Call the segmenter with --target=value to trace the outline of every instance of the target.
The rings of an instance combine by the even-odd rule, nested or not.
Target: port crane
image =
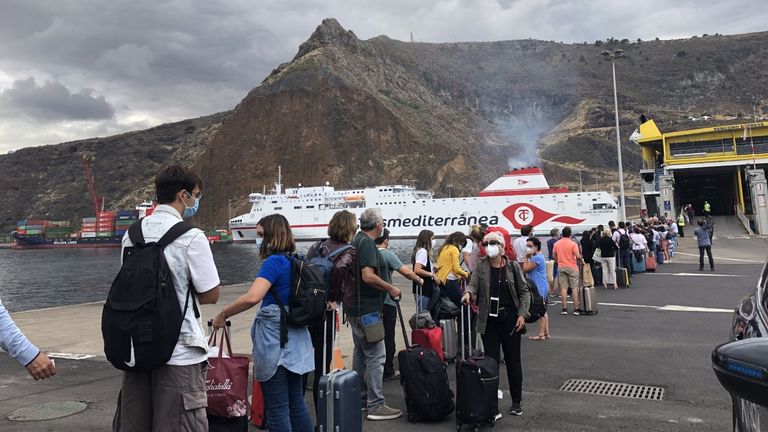
[[[82,162],[92,203],[94,211],[94,216],[97,216],[99,212],[103,210],[104,201],[104,197],[98,197],[96,193],[95,182],[92,169],[92,164],[95,159],[95,155],[84,152],[81,155],[81,162]]]

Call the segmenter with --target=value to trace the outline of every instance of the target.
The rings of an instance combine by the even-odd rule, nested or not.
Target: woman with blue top
[[[265,400],[265,411],[269,430],[273,432],[313,432],[313,425],[303,395],[303,382],[302,375],[314,370],[314,361],[311,353],[313,348],[309,332],[306,327],[288,326],[288,341],[282,348],[280,341],[280,307],[275,298],[277,294],[284,305],[289,305],[291,278],[291,263],[287,255],[295,252],[295,243],[288,222],[283,215],[273,214],[262,219],[263,239],[260,249],[260,256],[264,262],[248,292],[223,309],[215,318],[213,324],[214,328],[223,328],[228,318],[250,309],[261,301],[261,307],[256,316],[251,331],[253,343],[254,378],[260,382]]]
[[[541,242],[537,237],[532,237],[527,240],[527,252],[522,266],[527,278],[531,280],[536,284],[536,288],[541,296],[546,299],[548,288],[546,269],[546,262],[541,252]],[[539,320],[539,330],[538,335],[528,337],[531,340],[542,341],[550,338],[548,315],[545,313],[543,317]]]

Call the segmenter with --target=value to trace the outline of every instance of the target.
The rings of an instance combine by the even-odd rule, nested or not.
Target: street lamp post
[[[618,161],[619,180],[620,192],[620,198],[621,220],[626,222],[626,212],[624,186],[622,156],[619,123],[619,112],[617,94],[616,76],[615,65],[615,59],[623,57],[623,50],[619,49],[611,51],[604,51],[600,53],[610,59],[612,64],[613,90],[614,94],[615,114],[616,138]]]

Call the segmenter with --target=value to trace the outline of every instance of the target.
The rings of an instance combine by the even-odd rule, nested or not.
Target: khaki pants
[[[205,381],[207,362],[188,366],[176,366],[166,365],[149,372],[124,372],[122,387],[119,394],[112,428],[114,432],[208,432],[208,423],[206,415],[207,399],[205,388]]]
[[[577,268],[565,267],[559,267],[558,272],[557,278],[559,283],[559,287],[562,289],[572,288],[574,290],[579,290],[579,271]]]

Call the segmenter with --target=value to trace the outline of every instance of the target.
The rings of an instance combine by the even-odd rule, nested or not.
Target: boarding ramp
[[[743,224],[736,215],[732,215],[728,216],[711,216],[712,220],[715,225],[714,230],[714,235],[717,237],[737,237],[746,236],[748,233]],[[699,220],[698,216],[695,220]]]

